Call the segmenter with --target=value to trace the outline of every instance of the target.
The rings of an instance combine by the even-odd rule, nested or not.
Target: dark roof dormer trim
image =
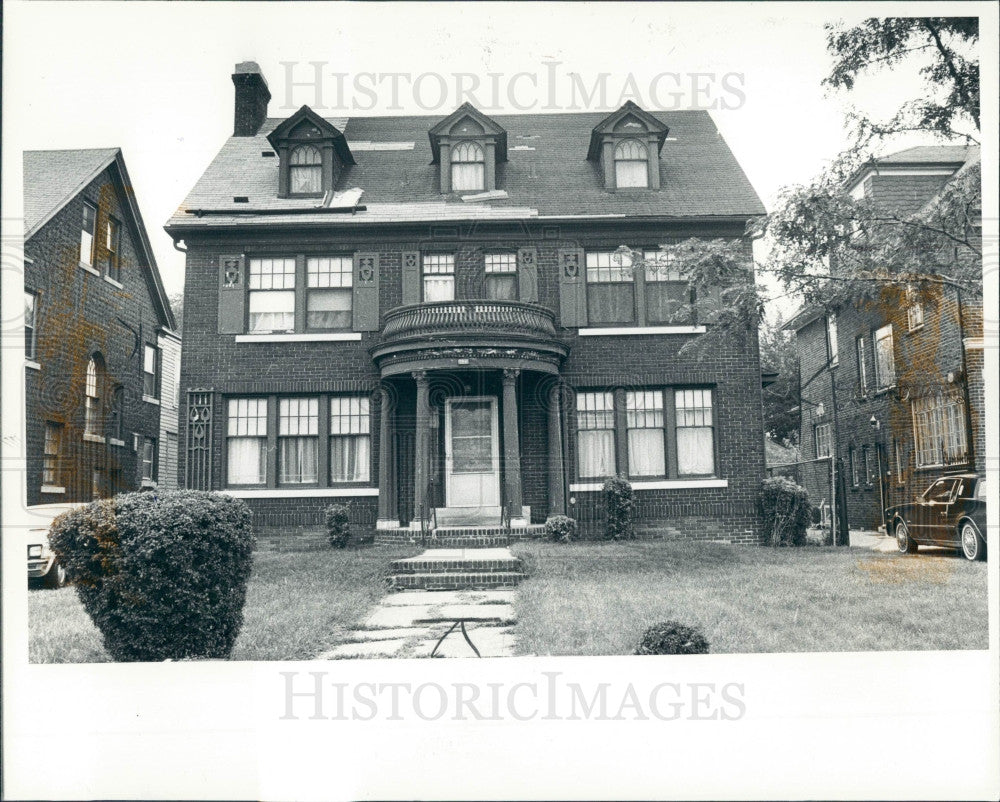
[[[615,127],[625,117],[631,115],[635,117],[646,126],[646,133],[652,134],[656,137],[659,153],[669,132],[668,126],[657,118],[637,105],[630,100],[603,120],[592,130],[587,160],[595,161],[601,159],[603,137],[613,134]]]
[[[507,161],[507,131],[492,119],[481,112],[467,101],[451,114],[439,122],[428,131],[432,153],[432,164],[440,164],[440,141],[442,137],[448,137],[452,129],[462,118],[467,117],[472,119],[482,127],[486,138],[493,139],[495,143],[495,159],[497,163]]]
[[[267,135],[267,139],[274,149],[279,150],[279,143],[291,141],[330,141],[338,157],[343,164],[350,165],[356,164],[345,137],[341,131],[306,105],[304,105],[291,116],[283,121],[272,131]],[[316,129],[316,135],[311,137],[303,137],[293,136],[293,132],[305,121],[309,123]]]

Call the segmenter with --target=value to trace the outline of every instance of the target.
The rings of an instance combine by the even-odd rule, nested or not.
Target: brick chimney
[[[268,101],[272,98],[258,63],[249,61],[237,64],[232,78],[235,88],[234,136],[241,137],[253,136],[257,133],[267,116]]]

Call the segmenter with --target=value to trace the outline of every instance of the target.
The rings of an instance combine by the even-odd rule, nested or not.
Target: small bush
[[[577,523],[575,519],[562,515],[555,515],[548,518],[545,524],[545,532],[547,537],[555,542],[568,543],[577,539]]]
[[[325,509],[325,521],[329,542],[332,547],[342,549],[347,546],[351,538],[349,511],[349,506],[341,504],[332,504]]]
[[[709,650],[709,643],[699,628],[687,626],[672,620],[655,624],[646,629],[635,654],[644,655],[708,654]]]
[[[633,517],[635,506],[635,500],[633,488],[628,481],[620,477],[608,477],[604,483],[604,490],[606,509],[606,535],[608,539],[619,540],[630,539],[634,538]]]
[[[115,661],[148,661],[170,659],[228,657],[241,627],[254,543],[250,510],[243,501],[219,494],[185,490],[156,493],[140,492],[124,494],[69,511],[54,520],[50,535],[51,547],[64,566],[88,615],[101,633],[105,648]]]
[[[759,501],[759,507],[763,520],[764,531],[769,545],[776,546],[798,546],[804,544],[806,537],[806,529],[810,520],[811,510],[806,490],[785,477],[775,477],[764,480]]]
[[[822,512],[819,507],[811,506],[810,509],[810,518],[811,522],[814,526],[821,524],[822,520]]]

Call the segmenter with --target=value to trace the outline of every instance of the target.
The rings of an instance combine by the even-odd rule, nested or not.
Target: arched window
[[[617,145],[615,151],[615,165],[616,187],[620,188],[631,187],[648,188],[648,157],[646,145],[636,140],[624,140]]]
[[[85,434],[94,435],[101,435],[101,395],[103,379],[103,367],[97,355],[91,357],[87,365],[85,387]]]
[[[453,148],[451,156],[451,182],[453,191],[482,191],[485,187],[485,157],[482,147],[474,142],[461,142]]]
[[[289,159],[289,178],[290,194],[318,194],[322,192],[322,157],[319,149],[311,145],[301,145],[292,149]]]

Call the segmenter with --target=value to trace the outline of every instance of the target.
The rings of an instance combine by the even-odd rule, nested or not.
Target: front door
[[[447,508],[479,508],[499,506],[499,460],[497,410],[497,399],[493,397],[450,398],[446,402],[445,427],[445,475]]]

